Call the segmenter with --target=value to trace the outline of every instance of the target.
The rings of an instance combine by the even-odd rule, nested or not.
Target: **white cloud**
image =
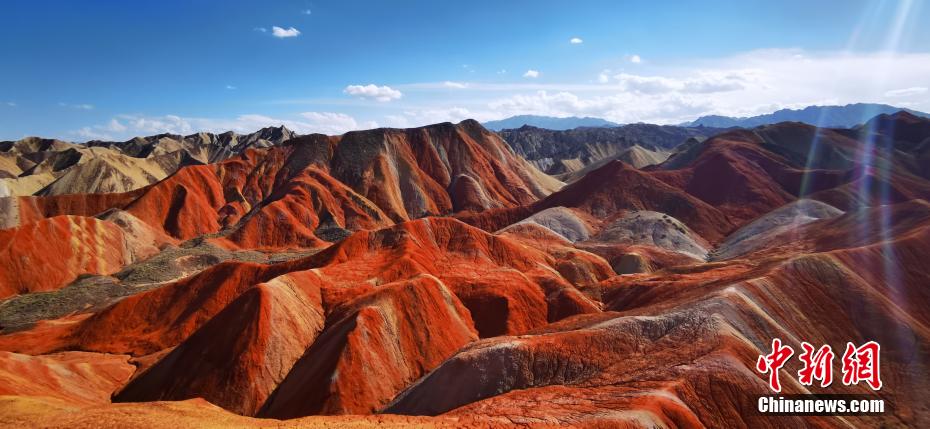
[[[645,96],[623,92],[610,95],[601,95],[581,96],[570,91],[551,92],[543,90],[532,94],[522,94],[496,100],[487,104],[493,113],[492,117],[499,118],[522,114],[531,114],[562,117],[569,116],[593,116],[605,118],[621,123],[639,122],[672,123],[688,120],[708,109],[710,105],[700,97],[693,97],[676,94],[658,94]]]
[[[115,132],[122,132],[127,130],[127,127],[122,124],[116,119],[114,118],[108,123],[107,128],[109,130]]]
[[[507,70],[505,69],[501,69],[497,71],[496,74],[503,75],[501,74],[506,74],[507,72]]]
[[[647,93],[679,92],[684,93],[709,93],[740,90],[745,88],[752,76],[757,71],[751,70],[734,70],[725,72],[715,71],[708,71],[696,72],[693,76],[685,78],[675,78],[660,76],[645,76],[622,73],[613,76],[614,80],[620,85],[621,89],[634,92]]]
[[[570,43],[573,44],[582,44],[583,42],[582,38],[574,37],[570,39]]]
[[[300,134],[318,133],[331,134],[341,134],[347,131],[362,129],[376,128],[378,124],[372,121],[358,121],[351,116],[342,113],[324,112],[304,112],[293,115],[294,119],[277,118],[259,114],[245,114],[230,118],[201,118],[172,115],[152,116],[129,114],[118,115],[105,124],[86,126],[70,132],[72,136],[84,139],[113,140],[127,140],[133,137],[166,133],[182,135],[188,135],[200,132],[221,133],[227,131],[233,131],[242,134],[251,133],[265,127],[282,125]]]
[[[481,120],[490,119],[492,117],[474,112],[462,107],[451,107],[445,108],[416,109],[404,111],[402,115],[386,115],[385,118],[388,125],[392,127],[405,128],[421,126],[444,122],[459,122],[465,119],[473,118]]]
[[[618,58],[618,63],[595,75],[579,75],[575,81],[549,82],[496,75],[493,82],[469,81],[435,81],[394,86],[350,85],[343,90],[346,94],[366,99],[398,102],[382,104],[345,99],[313,99],[309,104],[340,104],[351,110],[360,104],[362,111],[347,110],[342,113],[318,111],[275,116],[245,115],[229,118],[196,118],[172,115],[156,116],[124,115],[115,117],[115,124],[106,122],[71,132],[77,136],[106,135],[120,139],[163,132],[187,134],[199,131],[223,131],[252,132],[262,127],[282,124],[300,133],[319,132],[333,134],[352,129],[367,129],[377,125],[363,120],[374,119],[389,126],[410,127],[445,121],[457,122],[467,118],[490,120],[520,114],[534,114],[554,116],[596,116],[620,123],[645,122],[665,124],[689,121],[703,115],[751,116],[785,108],[795,108],[812,105],[882,102],[930,112],[930,53],[908,53],[816,52],[796,50],[764,50],[723,57],[665,63],[657,59],[645,62],[643,67],[631,67],[630,57]]]
[[[905,88],[886,91],[884,94],[887,97],[901,98],[906,97],[923,94],[928,92],[928,87],[911,87],[909,88]]]
[[[267,28],[261,27],[256,27],[252,29],[255,31],[261,32],[263,33],[267,33]]]
[[[114,140],[113,136],[126,131],[127,127],[121,123],[116,118],[112,118],[109,123],[102,125],[98,125],[90,127],[83,127],[73,133],[82,138],[92,140]]]
[[[235,90],[238,88],[232,85],[226,85],[225,89],[226,88],[228,90]]]
[[[299,36],[301,33],[300,31],[293,27],[286,29],[276,26],[272,26],[272,35],[279,38],[287,38]]]
[[[313,12],[309,9],[306,9],[302,11],[302,14],[307,15],[311,15],[312,13]]]
[[[678,123],[708,114],[735,116],[749,116],[767,113],[783,108],[797,108],[810,105],[843,104],[862,102],[889,102],[889,97],[908,97],[909,103],[891,100],[895,104],[925,111],[930,110],[930,99],[920,95],[930,93],[930,73],[930,53],[848,53],[812,52],[796,50],[766,50],[749,52],[733,56],[672,64],[650,63],[651,74],[603,71],[598,76],[598,83],[472,85],[469,90],[482,90],[496,93],[495,98],[485,99],[485,106],[495,118],[518,114],[537,114],[557,116],[595,116],[622,123],[642,121],[660,123]]]
[[[86,141],[93,140],[115,140],[113,135],[100,131],[96,126],[90,127],[85,126],[70,133]]]
[[[537,78],[540,74],[540,72],[536,70],[531,69],[526,71],[523,75],[523,77],[528,78]]]
[[[90,104],[72,104],[61,102],[57,103],[60,107],[64,107],[76,109],[81,110],[93,110],[94,106]]]
[[[372,84],[366,85],[350,85],[345,88],[343,92],[349,95],[355,96],[363,98],[374,99],[378,101],[385,102],[401,98],[403,94],[399,91],[388,86],[379,86]]]
[[[443,87],[458,89],[463,89],[468,88],[468,84],[466,83],[458,82],[447,81],[443,82]]]
[[[330,135],[339,134],[354,130],[375,128],[379,125],[373,122],[360,123],[353,117],[342,113],[326,112],[304,112],[299,114],[306,120],[306,127],[312,132]]]
[[[635,64],[639,64],[642,63],[642,58],[638,55],[634,54],[634,55],[629,56],[629,61]]]

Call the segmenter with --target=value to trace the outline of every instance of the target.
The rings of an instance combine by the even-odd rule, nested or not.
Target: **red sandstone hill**
[[[628,210],[651,210],[664,213],[678,219],[709,241],[716,242],[743,225],[802,196],[818,199],[843,209],[864,205],[897,203],[919,198],[930,199],[929,181],[919,176],[922,170],[909,168],[922,152],[905,142],[915,140],[920,131],[904,133],[904,140],[896,140],[894,124],[900,123],[900,130],[924,130],[930,133],[930,120],[899,113],[895,118],[886,115],[876,118],[874,129],[883,130],[878,134],[857,134],[847,130],[818,129],[802,123],[782,123],[749,130],[728,131],[700,143],[685,145],[666,162],[639,170],[614,160],[539,202],[516,208],[492,210],[480,213],[458,215],[464,221],[488,230],[498,230],[540,211],[559,206],[572,208],[600,220],[611,219]],[[901,152],[900,147],[909,147],[911,152]],[[886,139],[885,143],[876,143],[875,139]]]
[[[127,214],[110,213],[111,220],[77,216],[57,216],[9,229],[0,229],[0,299],[16,294],[54,290],[70,282],[81,274],[110,274],[135,261],[142,260],[159,252],[159,246],[173,240]]]
[[[508,207],[530,203],[558,188],[559,182],[543,174],[523,159],[515,155],[499,136],[485,129],[474,120],[467,120],[455,125],[447,123],[412,129],[380,129],[347,133],[319,156],[331,175],[371,200],[394,220],[399,221],[431,215],[442,215],[463,210],[479,211],[487,208]],[[310,136],[292,142],[297,146],[316,137]]]
[[[156,231],[182,241],[209,235],[217,245],[232,249],[274,250],[323,247],[355,231],[389,226],[397,221],[464,210],[481,210],[491,207],[508,207],[529,203],[551,192],[559,184],[513,154],[498,136],[489,132],[472,120],[455,125],[445,124],[406,130],[383,129],[351,133],[338,137],[313,135],[291,140],[277,147],[244,150],[241,154],[219,163],[184,167],[162,181],[142,189],[120,194],[75,195],[0,198],[2,225],[9,228],[41,221],[47,217],[62,215],[94,216],[111,209],[122,209]],[[20,291],[52,290],[62,287],[81,274],[109,274],[133,261],[117,251],[126,246],[104,246],[103,255],[87,257],[111,262],[107,266],[90,264],[77,257],[73,248],[56,251],[65,267],[52,267],[53,272],[37,286],[30,280],[11,278],[0,283],[1,288]],[[97,237],[93,239],[119,242],[119,238]],[[131,249],[123,249],[123,253],[140,253]],[[66,237],[59,245],[70,243]],[[1,297],[14,292],[0,292]]]
[[[205,398],[236,412],[253,415],[265,404],[261,414],[278,417],[293,417],[320,413],[368,413],[380,409],[400,391],[464,345],[482,336],[521,333],[574,314],[599,311],[597,305],[577,289],[607,278],[612,272],[603,260],[579,250],[568,254],[555,249],[550,253],[528,248],[522,241],[492,235],[449,218],[428,218],[373,232],[362,231],[315,256],[270,266],[244,263],[221,264],[194,277],[129,297],[87,318],[57,320],[36,329],[0,337],[0,349],[36,354],[67,350],[91,350],[157,360],[114,397],[118,401]],[[572,266],[593,274],[591,279],[573,276]],[[335,383],[328,389],[305,389],[324,383]]]
[[[219,163],[185,167],[155,184],[128,193],[0,198],[0,294],[0,395],[0,418],[0,425],[162,424],[297,425],[541,426],[648,427],[927,426],[930,422],[927,386],[930,343],[930,270],[923,261],[930,250],[930,184],[917,165],[926,152],[923,119],[894,115],[857,130],[823,130],[792,122],[729,132],[681,148],[663,165],[638,170],[619,161],[605,164],[561,189],[513,154],[502,140],[471,121],[405,130],[381,129],[336,136],[306,135],[272,147],[253,147]],[[780,374],[786,393],[858,393],[887,399],[890,412],[868,417],[767,417],[753,412],[753,395],[769,393],[765,376],[754,369],[757,357],[768,350],[774,336],[800,351],[800,341],[830,345],[841,354],[846,342],[880,341],[884,387],[877,393],[861,385],[802,386],[795,378],[800,362],[792,359]],[[186,262],[199,268],[139,284],[127,281],[126,272],[153,274],[166,269],[161,259]]]
[[[648,173],[640,171],[619,161],[613,161],[589,174],[535,205],[534,210],[560,206],[577,208],[599,219],[604,219],[616,216],[621,210],[649,210],[665,213],[681,220],[700,234],[711,240],[722,238],[734,225],[715,207],[678,188],[657,179]]]

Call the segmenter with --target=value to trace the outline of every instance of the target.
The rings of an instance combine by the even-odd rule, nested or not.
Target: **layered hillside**
[[[820,129],[796,122],[729,131],[669,148],[670,159],[641,169],[615,158],[595,165],[564,186],[519,156],[503,139],[472,121],[407,129],[377,129],[336,136],[308,135],[267,147],[251,147],[223,161],[186,166],[154,184],[123,193],[21,196],[0,199],[0,395],[0,424],[50,426],[134,425],[363,427],[377,425],[457,427],[564,426],[607,427],[921,427],[930,425],[926,362],[930,361],[930,269],[923,261],[930,248],[930,183],[920,161],[926,158],[930,121],[902,113],[878,118],[856,129]],[[861,394],[887,401],[886,413],[867,416],[765,416],[755,411],[755,395],[772,393],[756,359],[769,352],[774,337],[800,351],[802,341],[843,351],[847,343],[880,342],[882,390],[874,391],[864,384],[801,385],[795,377],[802,363],[792,358],[780,372],[784,394]]]

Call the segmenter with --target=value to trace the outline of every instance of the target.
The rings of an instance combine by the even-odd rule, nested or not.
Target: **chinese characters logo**
[[[841,359],[842,363],[842,384],[847,385],[856,385],[863,381],[873,390],[880,390],[882,386],[880,375],[880,345],[874,341],[870,341],[858,347],[851,343],[847,343],[846,349]],[[818,348],[806,342],[802,342],[801,347],[804,351],[798,356],[804,367],[797,372],[798,380],[802,385],[811,386],[818,379],[821,387],[829,387],[833,381],[833,363],[835,356],[830,345],[824,345]],[[784,345],[780,339],[776,338],[772,341],[772,351],[768,354],[759,356],[755,367],[761,374],[769,373],[768,381],[770,388],[775,392],[781,392],[781,383],[779,379],[779,371],[795,353],[794,349],[788,345]]]

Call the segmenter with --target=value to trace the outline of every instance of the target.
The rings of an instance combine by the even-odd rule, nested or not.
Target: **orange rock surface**
[[[37,356],[33,356],[7,352],[0,352],[0,395],[18,395],[51,397],[73,405],[80,405],[108,403],[113,392],[129,379],[135,368],[128,362],[129,356],[81,352],[67,352]]]
[[[0,230],[0,299],[17,294],[52,290],[62,287],[82,274],[109,274],[117,271],[132,261],[132,250],[127,246],[124,232],[115,224],[93,218],[77,216],[58,216],[23,225],[15,228]]]

